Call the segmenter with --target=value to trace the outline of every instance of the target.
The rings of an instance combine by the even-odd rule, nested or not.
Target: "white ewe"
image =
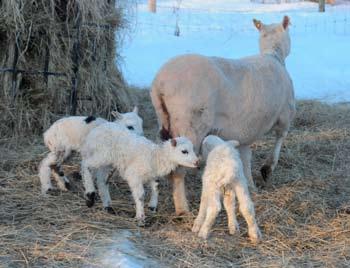
[[[72,151],[79,151],[86,137],[91,130],[100,125],[107,122],[105,119],[100,118],[81,116],[69,116],[61,119],[55,122],[44,134],[44,143],[50,151],[46,158],[41,161],[39,169],[39,177],[40,177],[42,193],[45,195],[48,191],[53,189],[50,177],[52,172],[60,190],[66,191],[69,186],[69,181],[66,177],[61,169],[61,166],[65,159],[70,155]],[[114,123],[117,123],[127,127],[129,130],[141,135],[143,134],[143,127],[142,129],[143,120],[138,115],[138,109],[136,106],[132,112],[122,114],[117,111],[113,111],[112,114],[115,118]]]
[[[108,186],[106,183],[107,174],[106,170],[113,169],[118,170],[122,178],[126,180],[131,190],[136,206],[136,218],[141,226],[144,222],[144,183],[153,181],[157,178],[168,174],[179,166],[193,167],[197,167],[198,163],[198,159],[193,150],[193,145],[186,137],[178,137],[158,145],[142,136],[137,135],[127,130],[125,127],[111,123],[106,123],[91,131],[87,137],[81,151],[82,159],[81,170],[85,187],[85,195],[87,199],[87,205],[91,207],[94,203],[95,191],[93,176],[97,176],[97,183],[104,208],[109,212],[114,212],[111,207]],[[157,201],[151,199],[150,206],[154,206]]]
[[[247,180],[244,175],[243,168],[238,149],[235,148],[240,145],[236,140],[226,142],[216,136],[210,135],[204,139],[202,146],[203,157],[207,160],[205,170],[202,179],[203,183],[201,200],[199,212],[192,229],[193,232],[199,232],[198,236],[206,239],[211,228],[221,208],[221,203],[220,199],[223,195],[223,201],[226,211],[228,219],[229,233],[234,234],[238,229],[238,224],[235,213],[235,195],[239,202],[239,208],[248,225],[248,234],[251,240],[256,243],[259,239],[261,235],[255,219],[254,205],[250,197],[247,184]]]

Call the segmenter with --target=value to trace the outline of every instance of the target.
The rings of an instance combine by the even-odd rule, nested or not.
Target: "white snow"
[[[259,4],[248,1],[226,0],[182,0],[158,0],[157,14],[149,13],[147,9],[147,0],[139,1],[131,38],[125,42],[122,53],[124,57],[123,72],[128,83],[141,87],[149,87],[156,73],[165,62],[176,55],[187,53],[198,53],[210,56],[217,56],[229,58],[238,58],[258,53],[258,33],[251,22],[253,18],[261,19],[264,23],[269,23],[281,21],[284,15],[290,16],[292,24],[290,31],[292,43],[291,55],[287,59],[286,64],[293,80],[297,99],[318,99],[330,102],[350,101],[350,7],[349,2],[333,6],[327,5],[325,13],[318,13],[318,4],[307,2],[297,2],[278,4]],[[174,35],[176,21],[181,32],[179,37]]]
[[[112,237],[108,247],[104,245],[103,247],[97,248],[95,252],[96,256],[95,262],[105,268],[134,268],[155,267],[159,267],[159,264],[155,261],[149,258],[141,251],[134,246],[130,239],[134,234],[126,230],[116,232]]]

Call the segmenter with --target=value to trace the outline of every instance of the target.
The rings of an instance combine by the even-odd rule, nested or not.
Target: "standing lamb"
[[[97,176],[97,183],[104,208],[109,212],[113,211],[109,194],[108,186],[105,182],[107,177],[104,171],[111,168],[118,170],[122,178],[126,180],[131,190],[136,206],[136,218],[139,224],[143,225],[145,216],[144,211],[144,189],[143,184],[155,180],[155,178],[167,175],[177,167],[182,166],[194,168],[198,166],[198,159],[194,152],[192,143],[186,137],[178,137],[165,142],[159,145],[154,143],[142,136],[137,135],[127,130],[125,127],[111,123],[106,123],[92,130],[87,137],[81,151],[82,159],[81,168],[87,201],[88,206],[94,205],[95,189],[93,177]]]
[[[184,135],[190,139],[194,145],[195,150],[199,151],[202,140],[210,133],[215,133],[225,140],[233,139],[239,141],[240,145],[239,149],[243,164],[244,172],[252,188],[255,188],[251,173],[251,152],[250,145],[272,129],[276,132],[276,140],[273,153],[266,161],[261,170],[262,176],[266,180],[276,166],[282,143],[286,136],[295,113],[295,105],[293,85],[285,65],[285,60],[290,51],[290,39],[288,31],[289,19],[286,15],[281,23],[266,25],[254,19],[254,23],[260,34],[260,55],[248,57],[236,60],[196,55],[185,55],[174,58],[164,65],[157,74],[153,82],[151,92],[152,102],[155,108],[161,130],[160,134],[163,139]],[[172,173],[173,187],[173,196],[177,215],[188,212],[188,206],[185,191],[184,179],[185,173],[182,169]]]
[[[44,142],[46,146],[50,151],[46,158],[41,161],[39,168],[39,177],[40,177],[42,193],[45,195],[48,191],[53,189],[50,177],[52,171],[54,179],[55,179],[60,190],[66,191],[69,186],[69,181],[61,169],[61,166],[65,159],[74,151],[80,152],[80,149],[86,137],[91,130],[104,123],[108,122],[107,120],[100,118],[96,118],[92,116],[87,117],[81,116],[69,116],[61,119],[55,122],[44,134]],[[120,124],[127,127],[129,130],[141,135],[143,134],[143,121],[138,114],[138,108],[134,107],[133,111],[128,113],[120,113],[117,111],[113,111],[112,114],[115,118],[114,123]]]
[[[207,159],[204,173],[202,179],[203,186],[199,213],[194,223],[192,231],[197,232],[199,237],[206,239],[211,228],[214,223],[217,216],[221,209],[221,198],[223,195],[223,201],[228,220],[229,233],[232,234],[239,230],[238,224],[235,213],[235,196],[237,196],[241,213],[246,220],[248,225],[248,234],[253,243],[257,243],[261,234],[256,222],[255,217],[254,205],[250,197],[248,189],[247,180],[244,175],[242,163],[237,149],[236,148],[240,144],[234,140],[226,142],[216,136],[210,135],[204,139],[202,146],[203,157]]]

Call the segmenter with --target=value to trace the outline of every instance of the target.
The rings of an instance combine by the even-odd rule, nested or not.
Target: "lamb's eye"
[[[182,150],[183,155],[184,154],[188,154],[188,151],[186,150]]]
[[[126,127],[130,130],[134,130],[134,127],[132,126],[128,126]]]

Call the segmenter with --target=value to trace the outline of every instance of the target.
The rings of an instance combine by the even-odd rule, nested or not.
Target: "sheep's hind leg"
[[[239,149],[240,154],[243,166],[244,172],[245,177],[248,179],[249,186],[253,192],[257,190],[252,176],[251,165],[252,151],[249,145],[243,145],[245,146],[240,146]]]
[[[273,152],[270,156],[265,162],[260,171],[264,181],[268,181],[267,180],[272,173],[276,166],[278,162],[281,148],[284,141],[287,135],[288,131],[282,131],[276,130],[276,138]]]
[[[202,238],[207,239],[209,232],[215,221],[217,216],[221,210],[220,195],[219,193],[215,193],[215,194],[212,199],[208,200],[207,201],[207,207],[206,216],[198,234],[198,236]]]
[[[57,160],[57,156],[54,152],[50,152],[41,162],[39,168],[39,176],[41,184],[41,191],[43,195],[46,195],[48,191],[53,190],[53,187],[51,181],[51,166],[56,164]]]
[[[208,188],[203,182],[202,189],[202,191],[200,205],[198,214],[195,220],[192,228],[192,232],[196,232],[195,233],[199,232],[200,229],[203,224],[204,221],[206,216],[208,207],[207,206],[209,196],[210,198],[210,193],[207,192]]]
[[[65,176],[63,170],[62,172],[61,166],[65,159],[70,155],[71,151],[70,150],[66,150],[64,151],[60,151],[57,155],[57,159],[56,163],[51,165],[50,167],[52,171],[54,177],[60,190],[65,191],[66,191],[71,188],[70,183],[70,182],[66,176]]]
[[[151,190],[151,195],[150,200],[148,206],[149,210],[153,212],[155,212],[157,211],[158,199],[159,193],[158,186],[159,182],[156,180],[151,180],[149,184],[150,184]]]
[[[223,201],[225,209],[227,214],[228,222],[229,232],[231,235],[239,231],[239,225],[237,221],[236,214],[236,208],[235,204],[236,202],[235,197],[235,193],[233,189],[225,189]]]

